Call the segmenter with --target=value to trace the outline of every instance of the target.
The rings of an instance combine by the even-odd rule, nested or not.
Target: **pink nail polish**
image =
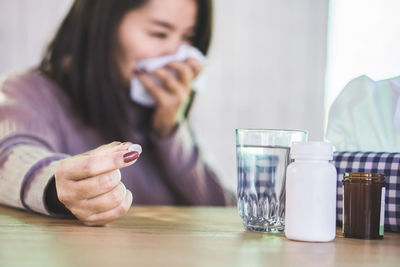
[[[123,155],[123,159],[125,163],[129,163],[135,160],[139,157],[139,153],[136,151],[133,151],[129,152]]]

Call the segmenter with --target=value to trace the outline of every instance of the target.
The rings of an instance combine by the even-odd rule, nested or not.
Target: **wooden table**
[[[56,219],[7,208],[0,206],[0,266],[247,266],[378,266],[400,266],[400,233],[385,233],[384,240],[363,240],[343,238],[339,230],[335,241],[327,243],[310,243],[290,241],[281,234],[265,234],[245,232],[235,208],[143,206],[132,208],[126,216],[105,227],[88,227],[80,225],[77,221]]]

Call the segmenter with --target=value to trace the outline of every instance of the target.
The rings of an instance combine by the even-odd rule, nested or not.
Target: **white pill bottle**
[[[335,239],[336,229],[336,185],[337,174],[336,169],[333,164],[329,162],[333,157],[333,147],[331,143],[327,142],[293,142],[291,150],[291,158],[295,160],[288,166],[286,178],[285,233],[286,237],[293,240],[316,242],[327,242]]]

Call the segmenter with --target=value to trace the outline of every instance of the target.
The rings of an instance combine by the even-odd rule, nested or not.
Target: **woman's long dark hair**
[[[117,62],[118,49],[119,45],[117,41],[117,30],[123,17],[127,12],[145,5],[150,0],[76,0],[72,6],[47,50],[39,68],[45,75],[56,83],[69,97],[78,113],[86,123],[99,131],[107,141],[116,140],[123,140],[127,137],[124,128],[127,118],[125,110],[126,106],[126,100],[129,96],[129,90],[122,90],[127,86],[123,81]],[[206,55],[209,46],[211,34],[212,5],[211,0],[196,0],[198,10],[195,36],[192,43]]]

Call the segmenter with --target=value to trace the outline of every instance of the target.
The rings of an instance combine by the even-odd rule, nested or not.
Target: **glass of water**
[[[285,220],[285,186],[286,170],[287,166],[290,162],[290,149],[292,142],[301,141],[307,141],[307,132],[299,130],[248,129],[236,129],[236,145],[238,184],[237,188],[238,200],[238,212],[241,217],[246,230],[256,232],[266,232],[279,233],[284,232]]]

